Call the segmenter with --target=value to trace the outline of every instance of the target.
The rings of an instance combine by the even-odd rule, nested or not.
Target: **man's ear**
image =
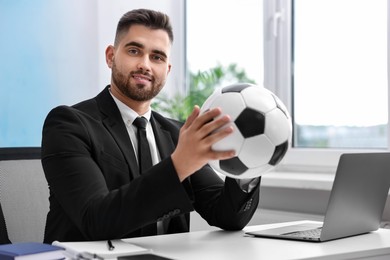
[[[106,58],[106,62],[109,68],[112,68],[113,63],[114,59],[114,53],[115,49],[114,46],[110,45],[106,48],[105,54]]]
[[[167,75],[170,73],[171,69],[171,64],[168,65]]]

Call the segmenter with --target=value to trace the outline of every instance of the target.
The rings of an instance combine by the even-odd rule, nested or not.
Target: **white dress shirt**
[[[133,125],[135,119],[140,116],[145,117],[148,121],[146,128],[147,138],[150,148],[152,160],[153,165],[157,164],[161,159],[160,155],[158,151],[153,130],[150,121],[151,114],[151,110],[142,115],[138,115],[137,113],[122,102],[111,94],[114,100],[117,105],[120,112],[133,146],[137,159],[138,161],[138,144],[137,131],[137,127]]]

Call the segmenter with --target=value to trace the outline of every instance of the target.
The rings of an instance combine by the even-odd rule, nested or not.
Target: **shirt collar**
[[[121,114],[123,121],[127,124],[132,125],[133,122],[137,117],[142,116],[146,118],[149,122],[151,115],[151,110],[149,109],[145,114],[141,115],[140,115],[121,101],[114,96],[111,92],[111,90],[110,89],[110,93],[114,100]]]

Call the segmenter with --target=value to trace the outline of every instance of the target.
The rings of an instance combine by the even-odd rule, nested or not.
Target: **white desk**
[[[250,237],[245,235],[243,231],[232,232],[222,231],[202,231],[178,234],[126,239],[127,241],[143,247],[151,249],[156,254],[179,260],[248,260],[255,259],[276,260],[299,259],[329,259],[333,260],[342,259],[351,259],[390,260],[390,229],[380,229],[380,230],[367,234],[341,239],[320,243],[293,241]],[[275,224],[247,227],[246,226],[245,231],[274,226],[281,226],[285,224]],[[299,223],[299,221],[289,223]]]

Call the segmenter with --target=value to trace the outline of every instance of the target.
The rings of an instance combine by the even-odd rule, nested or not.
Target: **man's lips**
[[[152,78],[149,76],[141,74],[133,74],[132,76],[135,80],[140,81],[150,81],[148,82],[152,81]]]

